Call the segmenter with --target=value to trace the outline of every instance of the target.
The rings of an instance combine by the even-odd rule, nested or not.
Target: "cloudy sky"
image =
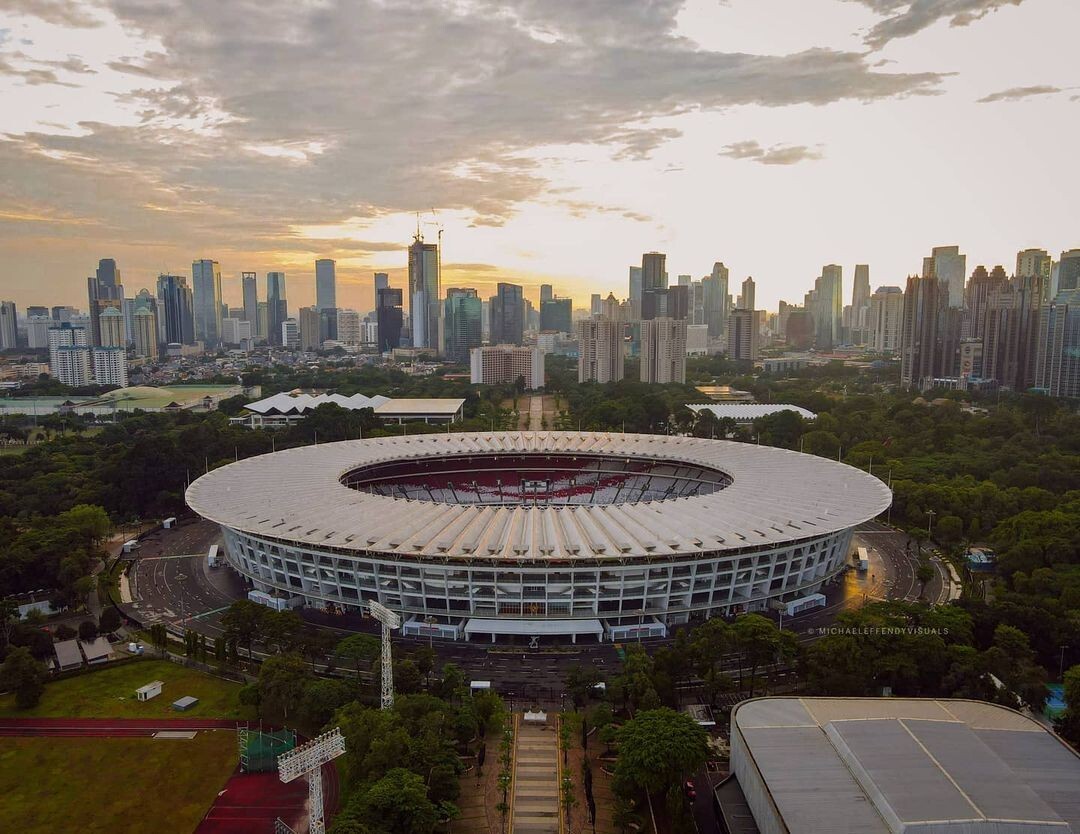
[[[585,303],[590,292],[626,294],[627,269],[647,249],[667,252],[669,273],[701,276],[722,259],[736,281],[753,274],[760,306],[800,299],[825,262],[843,264],[846,295],[854,263],[870,263],[872,285],[899,284],[933,245],[959,244],[974,264],[1013,263],[1017,249],[1035,246],[1057,252],[1080,245],[1080,68],[1076,48],[1080,2],[1065,0],[243,0],[0,0],[0,297],[25,304],[86,304],[85,279],[100,257],[116,257],[130,295],[165,271],[188,274],[194,257],[220,260],[229,301],[239,300],[239,272],[277,270],[286,270],[292,307],[313,302],[313,258],[338,258],[339,305],[370,309],[372,271],[389,271],[399,284],[418,214],[430,241],[443,226],[444,286],[477,286],[485,295],[497,279],[554,286]]]

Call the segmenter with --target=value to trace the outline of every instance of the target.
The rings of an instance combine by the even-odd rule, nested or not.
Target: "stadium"
[[[635,434],[572,432],[441,433],[351,441],[292,449],[228,464],[201,477],[187,489],[188,505],[222,528],[228,562],[257,590],[299,605],[340,612],[360,612],[373,599],[403,615],[403,633],[461,639],[591,638],[616,640],[666,634],[668,626],[751,610],[812,595],[846,566],[854,527],[887,509],[892,496],[881,480],[844,464],[782,449],[725,441]]]

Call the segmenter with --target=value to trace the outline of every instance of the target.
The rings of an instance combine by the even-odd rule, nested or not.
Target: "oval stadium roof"
[[[612,559],[698,553],[777,544],[840,531],[877,516],[889,506],[891,493],[882,481],[862,471],[831,460],[772,447],[706,439],[635,434],[572,432],[506,432],[435,434],[361,440],[290,449],[229,464],[200,477],[187,489],[187,503],[199,514],[222,525],[248,533],[320,547],[439,558],[542,559]],[[485,506],[472,504],[447,504],[366,493],[344,486],[340,479],[348,472],[374,463],[446,456],[495,455],[500,453],[579,454],[644,457],[715,468],[733,477],[731,485],[707,495],[647,502],[600,505]]]

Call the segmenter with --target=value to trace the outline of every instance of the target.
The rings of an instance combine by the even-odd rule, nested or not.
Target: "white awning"
[[[543,620],[521,619],[488,619],[472,618],[465,624],[465,633],[467,637],[473,634],[543,636],[588,634],[593,635],[603,635],[603,627],[599,619],[561,619]]]

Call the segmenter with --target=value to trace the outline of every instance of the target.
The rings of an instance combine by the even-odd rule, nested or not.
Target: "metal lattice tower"
[[[322,766],[345,753],[345,741],[339,728],[335,728],[329,732],[319,736],[309,742],[283,754],[278,757],[279,778],[284,784],[306,775],[309,788],[309,834],[325,834],[325,827],[322,788]],[[279,819],[275,829],[278,833],[292,829]]]
[[[376,601],[370,601],[369,608],[371,615],[382,624],[381,647],[381,709],[386,710],[392,708],[394,703],[393,676],[391,642],[391,631],[401,627],[401,619],[399,615]]]

